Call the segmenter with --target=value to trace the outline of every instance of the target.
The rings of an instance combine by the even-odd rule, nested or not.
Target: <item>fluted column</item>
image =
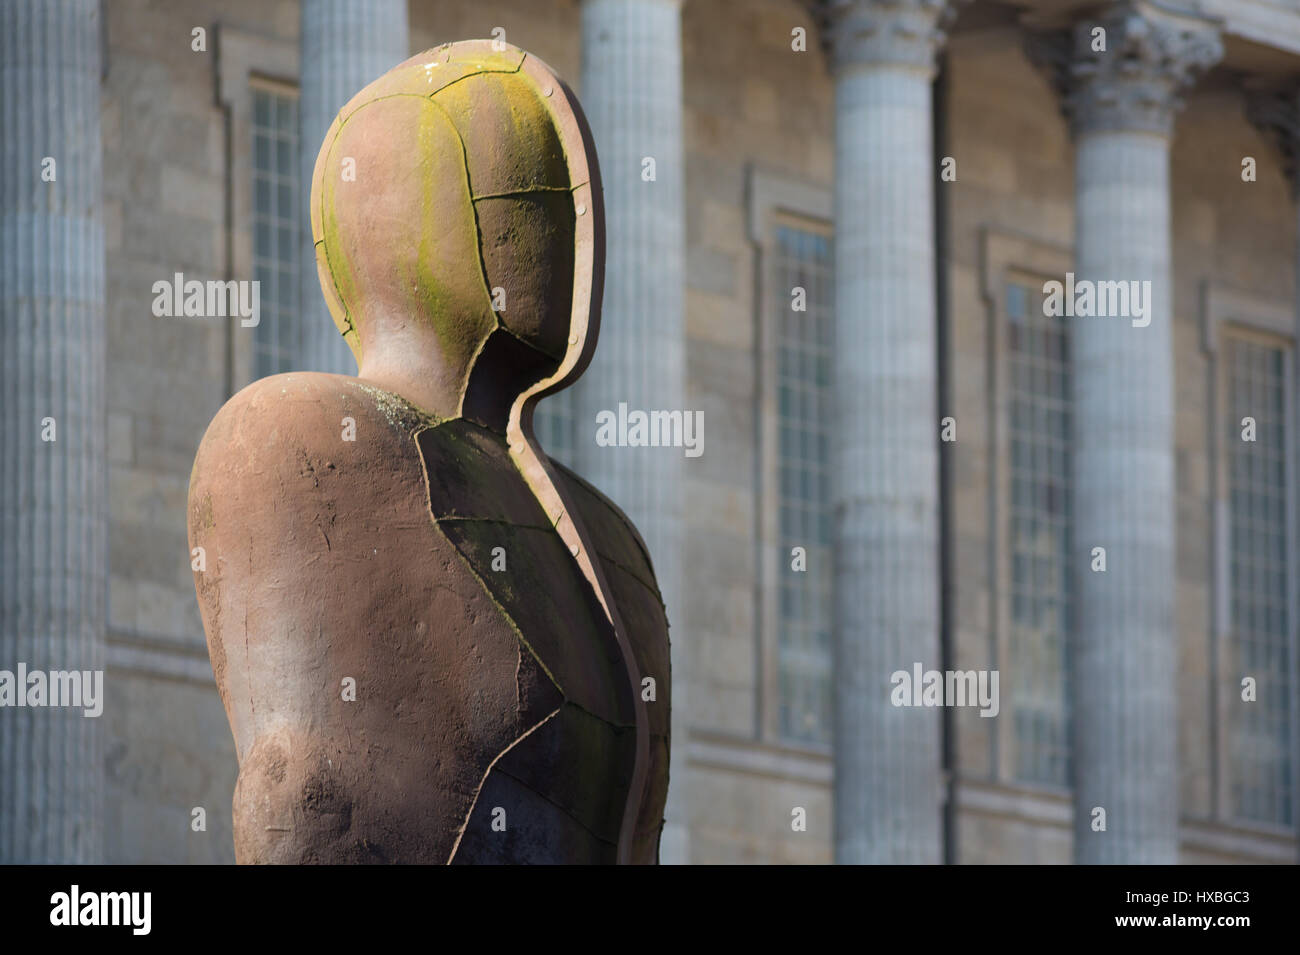
[[[407,0],[301,0],[300,25],[300,224],[300,365],[301,370],[356,374],[356,362],[335,325],[322,298],[307,205],[316,158],[328,128],[340,108],[363,87],[409,56]]]
[[[581,11],[582,49],[580,98],[594,137],[603,182],[607,237],[605,281],[599,343],[590,367],[574,387],[575,468],[626,512],[645,540],[667,608],[672,646],[672,708],[670,786],[660,855],[662,863],[688,862],[687,820],[685,813],[688,692],[686,647],[690,639],[684,620],[681,591],[684,449],[671,447],[599,447],[595,441],[599,411],[618,412],[620,402],[630,410],[689,410],[685,386],[684,311],[685,249],[682,66],[680,0],[584,0]]]
[[[1074,526],[1077,614],[1073,650],[1075,860],[1081,863],[1166,864],[1178,861],[1177,657],[1174,618],[1176,523],[1175,519],[1173,334],[1169,152],[1179,92],[1222,55],[1218,35],[1202,20],[1168,14],[1142,4],[1123,4],[1075,27],[1065,99],[1076,140],[1076,282],[1150,282],[1146,315],[1068,318],[1072,337]],[[1106,50],[1095,53],[1093,31],[1098,25],[1106,30]],[[1095,548],[1105,549],[1105,570],[1101,570]]]
[[[0,670],[99,670],[103,669],[106,619],[105,294],[100,125],[100,5],[98,0],[32,0],[0,4],[0,259],[0,608]],[[0,863],[83,863],[100,861],[103,773],[99,720],[84,717],[82,708],[8,708],[0,709]]]
[[[927,669],[939,669],[938,452],[935,255],[931,86],[944,23],[953,9],[945,0],[832,0],[828,27],[835,83],[835,295],[834,420],[831,467],[835,573],[834,622],[835,656],[835,858],[840,863],[936,863],[941,861],[941,716],[937,709],[892,706],[890,674],[919,662]]]

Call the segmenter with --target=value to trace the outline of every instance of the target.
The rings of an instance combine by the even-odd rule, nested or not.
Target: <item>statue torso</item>
[[[462,419],[440,421],[424,416],[397,397],[345,376],[297,374],[263,379],[235,397],[214,420],[197,458],[190,497],[191,547],[205,547],[207,570],[195,575],[217,680],[235,735],[242,768],[235,798],[236,851],[240,861],[614,862],[637,759],[635,687],[612,627],[594,591],[512,460],[503,437]],[[627,519],[583,482],[560,471],[564,491],[585,525],[635,653],[638,673],[654,677],[654,700],[644,710],[651,742],[630,853],[632,861],[655,861],[667,778],[668,661],[666,623],[649,562]]]

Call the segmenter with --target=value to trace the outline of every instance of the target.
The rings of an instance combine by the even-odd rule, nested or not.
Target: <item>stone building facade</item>
[[[0,306],[3,323],[3,477],[18,493],[0,502],[0,666],[104,668],[106,697],[99,720],[0,709],[0,861],[230,862],[234,749],[207,658],[186,538],[186,495],[195,447],[219,405],[255,377],[292,369],[344,370],[300,221],[317,144],[341,100],[407,54],[448,40],[495,36],[540,56],[575,87],[591,121],[604,175],[610,246],[601,347],[583,382],[542,405],[541,440],[624,507],[647,538],[669,607],[674,645],[674,775],[662,856],[668,862],[1295,862],[1300,769],[1297,316],[1296,136],[1300,133],[1300,5],[1291,0],[1178,0],[1105,4],[921,0],[35,0],[0,12],[0,88],[7,117],[0,196]],[[704,453],[598,447],[594,415],[619,406],[701,412]],[[927,669],[998,671],[999,710],[894,706],[890,677],[917,664]],[[153,286],[175,277],[259,281],[262,318],[155,316]],[[1051,282],[1069,283],[1131,293],[1120,316],[1052,315]],[[45,416],[58,420],[57,442],[40,440]],[[46,156],[59,160],[56,181],[40,177]]]

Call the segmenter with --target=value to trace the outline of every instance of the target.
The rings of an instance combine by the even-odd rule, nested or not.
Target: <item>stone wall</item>
[[[212,0],[187,6],[122,0],[108,5],[107,74],[103,92],[104,180],[108,254],[110,566],[106,845],[109,862],[231,862],[230,802],[236,771],[232,740],[211,677],[189,566],[184,504],[194,449],[229,388],[246,380],[248,341],[218,320],[154,318],[151,283],[178,273],[207,280],[250,258],[246,214],[227,243],[225,225],[231,182],[248,182],[249,150],[228,145],[225,115],[217,104],[212,25],[219,22],[280,51],[296,48],[298,10],[293,0]],[[688,464],[685,621],[692,655],[688,680],[693,728],[687,791],[693,862],[827,862],[831,859],[829,754],[782,745],[774,734],[770,634],[760,595],[773,585],[759,536],[775,502],[759,490],[761,415],[775,410],[758,385],[766,340],[759,317],[762,279],[748,212],[753,169],[814,191],[828,191],[832,180],[832,87],[816,30],[796,0],[688,0],[683,10],[688,264],[686,306],[689,406],[705,413],[706,453]],[[1055,95],[1025,55],[1018,30],[993,29],[959,35],[951,44],[946,81],[948,153],[958,160],[958,178],[936,194],[947,210],[951,393],[959,440],[951,447],[957,667],[997,665],[1000,579],[990,562],[991,536],[1006,517],[989,502],[993,440],[986,237],[999,234],[1026,269],[1067,256],[1073,241],[1073,149]],[[1190,96],[1173,149],[1182,798],[1184,817],[1206,819],[1212,810],[1208,739],[1214,720],[1207,703],[1211,579],[1207,364],[1201,345],[1201,286],[1207,280],[1286,304],[1293,297],[1295,214],[1276,152],[1244,118],[1240,91],[1212,84]],[[1065,862],[1070,860],[1069,794],[1014,784],[998,725],[968,709],[956,712],[960,778],[959,860],[965,862]],[[412,0],[412,49],[504,29],[506,40],[534,52],[577,86],[581,42],[575,1]],[[1184,852],[1185,862],[1255,858],[1212,826]],[[1240,159],[1258,158],[1258,183],[1240,183]],[[191,51],[191,29],[208,28],[209,52]],[[808,51],[791,50],[791,29],[808,29]],[[206,808],[207,832],[191,832],[192,808]],[[806,809],[807,832],[792,832],[791,811]],[[1263,840],[1261,854],[1287,841]]]
[[[226,398],[227,324],[219,319],[156,318],[152,313],[153,283],[180,273],[199,280],[223,278],[226,266],[225,211],[227,174],[225,128],[214,94],[214,22],[238,22],[270,35],[294,36],[298,7],[287,0],[242,0],[178,5],[126,0],[107,4],[106,74],[102,94],[108,314],[109,608],[105,713],[105,862],[233,862],[230,816],[236,768],[233,745],[212,677],[195,596],[186,531],[186,498],[193,456],[208,422]],[[207,832],[191,831],[191,810],[206,809]],[[192,50],[194,28],[206,29],[206,51]]]

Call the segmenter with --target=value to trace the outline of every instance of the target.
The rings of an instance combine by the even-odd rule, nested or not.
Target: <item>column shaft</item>
[[[1072,319],[1075,518],[1079,559],[1074,670],[1076,734],[1076,857],[1080,862],[1169,864],[1177,861],[1176,666],[1173,603],[1175,583],[1175,514],[1169,166],[1169,140],[1147,132],[1114,131],[1082,135],[1076,151],[1076,281],[1150,281],[1150,325],[1136,328],[1129,317],[1081,317]],[[1092,832],[1093,807],[1106,809],[1107,832]],[[1106,572],[1093,572],[1092,548],[1106,548]]]
[[[0,482],[0,670],[103,670],[106,619],[105,292],[100,123],[100,4],[94,0],[36,0],[0,5],[0,335]],[[0,863],[87,863],[100,859],[103,767],[98,719],[85,718],[80,707],[7,707],[0,711]]]
[[[893,706],[891,673],[939,668],[938,449],[935,259],[931,86],[934,52],[943,38],[936,27],[948,11],[941,2],[881,2],[841,3],[843,19],[834,26],[836,83],[834,443],[831,464],[834,540],[835,739],[835,857],[840,863],[936,863],[941,861],[941,712],[935,708]]]
[[[667,609],[672,645],[672,708],[670,785],[660,860],[666,863],[687,862],[686,779],[688,644],[681,594],[684,448],[596,446],[597,414],[604,409],[617,414],[620,402],[631,411],[686,411],[684,322],[685,230],[680,0],[585,0],[582,7],[581,102],[593,132],[603,183],[607,232],[605,284],[599,342],[591,366],[574,386],[575,468],[626,512],[645,540]]]
[[[1136,0],[1120,3],[1075,26],[1064,91],[1076,138],[1076,302],[1066,303],[1071,332],[1073,518],[1076,576],[1076,609],[1070,657],[1074,758],[1074,855],[1078,863],[1165,864],[1177,862],[1179,806],[1177,759],[1177,647],[1174,619],[1176,555],[1174,432],[1173,303],[1169,150],[1181,92],[1223,54],[1216,30],[1208,22]],[[1094,31],[1099,23],[1106,32],[1106,50],[1095,49]],[[1086,282],[1096,293],[1092,310],[1086,307]],[[1116,282],[1129,295],[1112,296]]]

